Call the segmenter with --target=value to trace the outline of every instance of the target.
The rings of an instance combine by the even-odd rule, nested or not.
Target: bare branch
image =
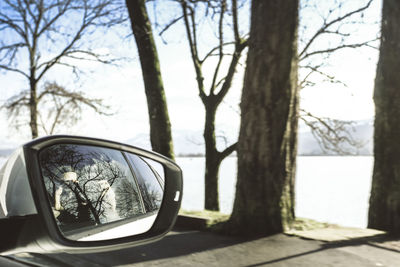
[[[66,0],[62,7],[58,6],[58,11],[53,18],[47,19],[46,18],[46,22],[40,30],[39,29],[38,27],[37,31],[37,35],[39,36],[46,32],[59,18],[63,16],[70,7],[71,1],[72,0]],[[54,7],[56,7],[56,5],[52,5],[47,8],[47,10],[50,10]],[[37,24],[38,26],[40,25],[38,24]]]
[[[314,42],[318,37],[325,33],[332,33],[332,31],[328,30],[328,28],[337,23],[343,21],[348,18],[365,10],[369,7],[373,0],[369,0],[366,5],[365,5],[360,8],[353,11],[349,12],[342,16],[340,16],[328,22],[326,20],[324,23],[318,31],[311,37],[302,50],[299,54],[299,58],[304,58],[304,56],[303,55],[307,53],[307,51],[309,48]]]
[[[25,73],[19,69],[14,68],[4,65],[0,65],[0,69],[4,69],[4,70],[13,72],[18,73],[29,79],[29,76]]]
[[[226,148],[221,152],[219,153],[221,160],[222,160],[227,157],[237,149],[237,142],[233,144]]]
[[[210,90],[210,95],[214,95],[215,86],[218,75],[219,70],[223,59],[224,54],[223,51],[224,38],[223,33],[223,25],[224,15],[226,7],[226,2],[227,1],[223,0],[221,2],[221,6],[219,24],[218,28],[219,36],[218,35],[219,43],[219,58],[217,64],[215,68]]]
[[[179,21],[183,18],[184,18],[183,14],[182,16],[178,16],[180,17],[174,19],[169,23],[159,32],[159,36],[162,36],[164,32],[168,30],[168,29]]]
[[[187,6],[186,1],[182,0],[180,2],[183,14],[184,22],[190,49],[195,70],[197,83],[198,83],[199,95],[203,102],[204,103],[206,96],[204,86],[204,78],[202,74],[201,67],[201,62],[198,57],[196,37],[194,14],[194,10]],[[188,9],[191,13],[190,15],[191,21],[190,23],[189,18]],[[190,26],[192,22],[192,27]]]
[[[246,41],[240,40],[236,40],[235,51],[233,56],[232,57],[230,65],[226,76],[223,84],[220,91],[217,94],[218,99],[218,103],[220,103],[223,99],[231,87],[233,79],[242,51],[246,48],[248,44],[247,39]]]
[[[299,60],[301,61],[311,56],[318,54],[332,53],[339,50],[346,48],[352,48],[367,47],[376,48],[374,47],[369,44],[376,41],[380,38],[377,38],[375,39],[359,43],[347,44],[345,44],[330,48],[318,50],[303,54],[300,58]]]
[[[310,70],[310,71],[303,79],[299,84],[299,87],[302,88],[309,82],[308,78],[314,73],[317,73],[326,78],[330,83],[334,83],[341,84],[346,87],[347,87],[347,84],[335,78],[335,76],[331,75],[328,74],[320,70],[321,65],[315,66],[308,65],[306,66],[299,66],[299,68],[311,69]]]
[[[211,49],[203,58],[203,59],[200,60],[201,63],[203,63],[211,56],[219,56],[219,54],[213,54],[217,51],[220,50],[221,46],[221,44]],[[234,40],[233,42],[227,42],[222,44],[222,46],[234,45],[235,44]],[[223,54],[226,55],[228,54]]]
[[[314,115],[308,112],[303,109],[300,110],[301,113],[300,118],[311,130],[311,132],[315,139],[318,143],[323,152],[331,151],[342,155],[355,154],[355,152],[345,148],[346,144],[353,148],[357,149],[362,148],[366,143],[361,141],[353,138],[352,133],[354,131],[353,127],[354,121],[344,121],[336,120],[328,118],[322,118]]]
[[[235,40],[240,40],[239,30],[238,23],[237,5],[237,0],[232,0],[232,8],[233,24],[234,34]]]

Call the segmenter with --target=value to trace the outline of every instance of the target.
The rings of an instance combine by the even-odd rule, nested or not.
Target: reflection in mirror
[[[162,202],[164,183],[164,170],[161,164],[152,160],[128,153],[112,149],[93,146],[69,144],[58,144],[43,149],[39,155],[40,165],[50,205],[59,228],[65,237],[69,239],[82,241],[105,240],[134,235],[146,232],[150,229],[154,222]]]

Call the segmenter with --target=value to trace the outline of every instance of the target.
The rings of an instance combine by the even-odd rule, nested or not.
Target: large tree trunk
[[[369,218],[368,227],[378,229],[385,230],[397,235],[400,235],[400,121],[400,77],[399,73],[400,65],[400,2],[397,0],[383,0],[382,23],[382,33],[379,59],[376,76],[374,93],[375,109],[374,153],[375,159],[369,211]]]
[[[286,224],[292,221],[294,214],[294,178],[297,120],[297,48],[298,0],[267,1],[263,0],[252,0],[250,38],[248,56],[241,105],[241,123],[238,147],[238,174],[234,207],[230,220],[226,225],[226,230],[232,233],[251,235],[264,235],[282,232]]]
[[[126,0],[126,4],[132,24],[132,28],[138,49],[142,70],[146,95],[147,99],[150,124],[150,133],[152,149],[172,159],[174,158],[172,138],[171,135],[171,128],[163,85],[158,56],[152,33],[151,24],[148,17],[145,5],[145,0]]]

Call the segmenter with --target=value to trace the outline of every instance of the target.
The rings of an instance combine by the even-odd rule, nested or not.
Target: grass
[[[215,211],[210,211],[206,210],[200,211],[194,211],[180,210],[179,213],[181,215],[193,216],[198,217],[205,219],[206,219],[207,223],[207,228],[211,228],[215,225],[224,222],[228,220],[230,215],[229,214],[225,214]]]
[[[306,231],[311,230],[320,229],[337,226],[332,224],[320,222],[311,219],[303,218],[296,218],[294,222],[292,224],[290,228],[288,231],[296,230],[297,231]]]

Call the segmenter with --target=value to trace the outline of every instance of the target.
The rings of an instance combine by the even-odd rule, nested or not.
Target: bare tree
[[[181,15],[166,26],[161,32],[162,33],[172,25],[182,19],[184,23],[188,43],[196,76],[197,84],[200,98],[205,108],[205,122],[203,134],[205,143],[205,158],[206,162],[205,179],[205,209],[210,210],[219,210],[218,174],[221,162],[236,149],[236,143],[226,146],[225,150],[219,151],[217,148],[215,121],[218,108],[231,88],[233,79],[239,65],[240,58],[247,45],[247,39],[241,36],[239,32],[238,13],[238,9],[237,0],[232,0],[229,4],[227,0],[209,1],[192,1],[178,0],[182,10]],[[216,46],[211,48],[202,55],[200,46],[198,41],[199,37],[200,20],[204,19],[204,17],[208,17],[212,22],[215,27]],[[204,70],[204,64],[215,59],[215,63],[211,74],[208,78],[208,87],[206,84]],[[227,19],[231,22],[227,24]],[[198,17],[198,13],[203,13],[199,16]],[[223,66],[227,63],[227,67]]]
[[[28,90],[15,96],[14,100],[29,101],[30,125],[32,138],[39,136],[38,119],[38,90],[40,82],[57,66],[68,67],[78,75],[80,70],[77,63],[81,61],[91,61],[109,64],[114,61],[109,55],[96,52],[96,46],[83,37],[93,35],[101,28],[107,29],[123,22],[126,18],[122,4],[117,1],[107,0],[70,0],[60,1],[54,0],[50,1],[38,0],[0,0],[0,31],[2,35],[0,42],[0,69],[20,75],[26,79]]]

